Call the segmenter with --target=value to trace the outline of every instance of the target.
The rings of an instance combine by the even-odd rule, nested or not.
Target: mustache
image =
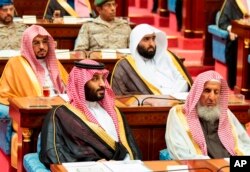
[[[153,46],[151,46],[146,49],[148,50],[152,48],[154,51],[155,49],[155,47]]]
[[[42,49],[39,50],[38,53],[42,52],[46,52],[46,50],[42,48]]]
[[[98,91],[104,91],[105,89],[105,87],[101,86],[101,87],[96,90]]]

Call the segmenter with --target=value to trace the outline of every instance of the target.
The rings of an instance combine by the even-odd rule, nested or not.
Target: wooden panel
[[[46,6],[48,0],[14,0],[14,5],[18,14],[18,16],[29,15],[35,15],[39,18],[43,18],[41,17],[45,14],[44,13]]]
[[[232,32],[236,33],[238,36],[238,45],[237,64],[237,76],[236,81],[235,92],[244,94],[248,100],[249,98],[250,100],[250,76],[249,78],[250,70],[250,65],[248,62],[248,56],[250,53],[250,23],[244,22],[243,20],[239,20],[237,21],[233,21],[232,24]]]

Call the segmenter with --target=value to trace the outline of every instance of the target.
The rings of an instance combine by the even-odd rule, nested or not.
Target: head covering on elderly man
[[[229,89],[226,81],[217,71],[206,71],[197,76],[192,86],[186,101],[184,105],[173,106],[169,112],[166,127],[166,132],[165,137],[169,152],[174,159],[196,159],[219,158],[224,158],[232,156],[250,155],[250,139],[245,129],[233,113],[228,108]],[[202,107],[207,110],[202,111]],[[177,132],[178,137],[175,136]],[[211,116],[215,115],[214,118]]]
[[[0,7],[2,7],[6,5],[10,5],[14,3],[13,2],[12,0],[0,0]]]
[[[203,91],[204,85],[207,81],[214,80],[219,80],[221,83],[221,87],[219,105],[220,110],[221,114],[219,118],[219,125],[218,132],[222,143],[231,155],[235,155],[234,144],[233,140],[227,138],[233,138],[229,121],[227,114],[228,105],[229,89],[226,80],[218,73],[214,71],[207,71],[197,76],[197,77],[192,86],[185,104],[184,107],[185,112],[190,129],[190,131],[194,139],[198,144],[201,148],[202,152],[206,154],[207,150],[206,149],[205,139],[200,125],[197,112],[196,107]]]
[[[103,5],[105,2],[110,1],[112,0],[95,0],[94,3],[94,5],[99,6]]]

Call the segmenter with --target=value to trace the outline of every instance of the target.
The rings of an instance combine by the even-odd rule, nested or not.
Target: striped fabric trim
[[[134,157],[131,149],[128,143],[125,130],[124,129],[123,120],[121,116],[120,112],[116,107],[115,110],[118,117],[118,122],[119,130],[121,134],[120,135],[120,140],[125,147],[129,153],[131,159],[134,159]]]
[[[146,80],[145,79],[140,73],[137,69],[135,62],[132,56],[127,56],[127,57],[126,59],[135,71],[137,74],[147,86],[151,91],[151,93],[152,91],[154,95],[161,95],[161,94],[160,90]]]
[[[247,9],[243,3],[242,0],[235,0],[238,6],[243,14],[244,15],[248,14],[248,10]]]
[[[178,71],[180,72],[183,77],[188,83],[191,88],[191,82],[183,69],[180,65],[179,63],[173,55],[173,54],[168,51],[167,52],[167,53],[171,58]]]
[[[188,135],[194,146],[196,150],[197,154],[202,155],[202,152],[199,146],[194,140],[190,131],[187,121],[186,117],[183,112],[183,105],[177,105],[176,108],[176,112],[180,120]]]
[[[26,70],[30,77],[32,81],[36,81],[37,82],[33,82],[34,88],[36,91],[38,96],[42,96],[42,90],[40,84],[39,86],[39,82],[38,79],[30,65],[24,58],[18,58],[20,62],[24,67],[25,71]]]
[[[70,104],[63,104],[69,109],[76,115],[90,128],[106,143],[114,150],[115,150],[115,142],[105,131],[105,130],[98,125],[92,122],[89,122],[87,119],[86,115],[76,108]]]
[[[70,15],[74,17],[78,17],[78,15],[74,9],[66,2],[68,1],[62,0],[57,0],[57,1]]]

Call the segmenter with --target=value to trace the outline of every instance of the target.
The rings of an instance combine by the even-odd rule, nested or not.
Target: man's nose
[[[155,46],[155,40],[151,39],[150,39],[149,43],[151,46]]]
[[[39,43],[39,48],[44,48],[44,43],[42,42]]]
[[[7,9],[7,14],[10,14],[8,15],[12,14],[12,10],[11,9]]]
[[[105,82],[102,78],[99,83],[99,86],[101,86],[105,87]]]
[[[215,98],[215,94],[212,90],[209,95],[209,98],[212,100],[216,99]]]

